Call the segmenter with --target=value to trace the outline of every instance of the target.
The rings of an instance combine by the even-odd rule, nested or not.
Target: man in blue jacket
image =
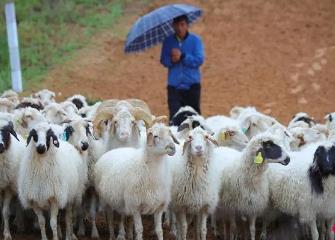
[[[200,110],[201,76],[199,68],[204,63],[204,48],[200,37],[194,34],[188,32],[188,28],[189,22],[187,16],[183,15],[178,17],[173,20],[173,26],[176,33],[166,38],[163,43],[160,62],[168,69],[168,103],[170,120],[180,107],[185,106],[191,106],[200,114]]]

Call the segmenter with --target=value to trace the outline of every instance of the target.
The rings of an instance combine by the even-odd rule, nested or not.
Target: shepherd
[[[167,91],[169,114],[170,120],[179,109],[181,107],[186,106],[190,106],[196,110],[201,115],[200,105],[201,89],[201,78],[200,67],[204,61],[204,49],[202,41],[198,35],[189,32],[189,20],[187,15],[182,15],[173,19],[174,34],[171,35],[165,38],[162,48],[160,61],[162,65],[168,68]]]

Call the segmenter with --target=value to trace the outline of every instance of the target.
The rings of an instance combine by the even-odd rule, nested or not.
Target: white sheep
[[[200,114],[194,109],[190,106],[183,106],[185,107],[180,107],[176,113],[174,114],[170,120],[170,125],[175,126],[180,126],[182,122],[183,122],[190,116],[196,116]]]
[[[314,119],[306,113],[304,112],[298,112],[300,113],[296,113],[291,120],[288,125],[288,128],[298,127],[302,127],[309,128],[315,125],[316,123]]]
[[[219,197],[219,174],[212,161],[212,154],[214,145],[217,145],[216,141],[204,130],[200,127],[198,127],[190,131],[188,139],[185,141],[182,152],[178,152],[171,160],[173,183],[172,182],[171,201],[170,207],[176,216],[177,224],[177,235],[178,239],[186,239],[187,231],[187,224],[186,215],[191,214],[197,216],[197,225],[196,223],[197,234],[200,239],[206,239],[207,229],[206,225],[208,213],[209,214],[215,211]]]
[[[93,120],[94,115],[95,115],[97,110],[101,103],[102,102],[98,102],[93,105],[84,107],[80,109],[79,109],[78,113],[81,117],[86,118],[90,120]]]
[[[55,102],[55,98],[56,94],[53,92],[47,89],[43,89],[33,94],[33,97],[39,99],[39,100],[44,107],[50,104]]]
[[[154,214],[155,218],[155,229],[158,239],[163,240],[163,235],[161,221],[162,213],[167,206],[170,200],[170,192],[171,178],[169,168],[169,163],[166,154],[171,155],[175,154],[175,140],[168,127],[161,123],[156,123],[147,131],[147,141],[146,145],[140,148],[119,148],[108,152],[101,157],[96,164],[95,169],[95,186],[102,200],[109,207],[108,214],[110,233],[110,239],[113,239],[114,234],[112,222],[112,209],[122,214],[131,215],[134,221],[136,235],[136,239],[142,239],[143,229],[141,215],[146,214]]]
[[[70,120],[71,116],[66,112],[61,104],[55,103],[51,103],[46,106],[42,112],[48,122],[56,124],[62,124],[62,123]]]
[[[47,121],[43,114],[36,109],[34,108],[28,107],[26,108],[18,109],[13,112],[13,116],[14,128],[17,133],[22,136],[22,137],[27,138],[30,131],[32,127],[38,123]]]
[[[284,165],[288,164],[290,160],[285,150],[281,147],[278,139],[274,136],[268,133],[263,133],[252,138],[244,150],[241,152],[228,148],[224,147],[217,148],[214,153],[215,159],[221,162],[216,167],[222,169],[220,201],[220,208],[231,215],[231,232],[233,233],[236,227],[235,218],[235,214],[242,215],[248,217],[251,239],[255,240],[255,226],[256,218],[262,215],[268,206],[269,202],[269,188],[267,179],[264,173],[269,163],[280,163]]]
[[[45,219],[43,215],[43,210],[50,210],[50,223],[52,230],[54,239],[58,239],[57,226],[57,217],[59,209],[66,208],[66,240],[72,239],[73,235],[72,222],[72,207],[76,204],[80,204],[87,179],[87,168],[86,164],[82,159],[78,151],[70,144],[64,141],[60,141],[51,128],[47,123],[43,122],[36,125],[30,132],[27,141],[27,147],[24,153],[24,156],[20,164],[18,182],[18,187],[19,197],[24,208],[32,208],[37,216],[41,231],[42,239],[46,240]]]
[[[10,100],[6,98],[0,98],[0,112],[5,112],[9,113],[13,111],[15,106],[15,104]]]
[[[90,122],[84,119],[80,118],[76,118],[64,126],[64,140],[67,141],[75,147],[80,153],[84,161],[87,162],[88,172],[88,182],[86,188],[85,187],[86,192],[84,197],[84,201],[82,205],[78,210],[79,218],[78,236],[85,236],[84,215],[86,208],[89,208],[89,213],[91,218],[92,224],[92,230],[91,234],[92,238],[99,238],[99,236],[96,224],[96,219],[97,203],[98,199],[95,193],[94,186],[94,181],[93,168],[96,161],[98,159],[103,155],[105,149],[103,140],[95,140],[92,136]]]
[[[9,216],[10,210],[9,208],[11,200],[17,193],[17,180],[19,169],[19,164],[23,155],[25,147],[23,140],[20,136],[18,136],[14,130],[13,125],[11,121],[1,119],[0,122],[0,186],[0,190],[3,194],[4,198],[3,200],[2,213],[4,224],[4,240],[10,240],[11,236],[9,226]]]
[[[86,97],[82,95],[81,95],[78,94],[74,95],[68,98],[66,101],[72,102],[76,107],[79,110],[84,107],[88,106],[86,99]]]
[[[296,127],[289,128],[289,131],[292,137],[292,139],[290,143],[290,147],[292,151],[297,151],[309,145],[318,142],[323,141],[327,139],[327,137],[325,133],[320,131],[314,126],[310,128],[296,126]]]
[[[335,148],[334,143],[330,142],[322,142],[324,143],[312,144],[298,152],[292,152],[290,155],[292,160],[289,166],[284,168],[276,165],[269,166],[267,173],[269,183],[271,206],[273,209],[289,215],[298,217],[301,224],[307,224],[311,231],[313,240],[317,240],[319,236],[316,223],[317,216],[331,221],[335,216],[335,156]],[[262,236],[266,238],[266,227],[263,227]],[[332,239],[334,235],[330,232]],[[268,219],[265,219],[267,224]]]

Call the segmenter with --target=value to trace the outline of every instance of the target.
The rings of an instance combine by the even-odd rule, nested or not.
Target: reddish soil
[[[335,1],[331,0],[316,1],[312,0],[280,0],[256,0],[252,1],[236,0],[187,0],[185,1],[204,8],[204,17],[192,27],[191,31],[200,34],[203,38],[206,50],[206,61],[202,68],[203,77],[202,110],[205,115],[226,114],[235,105],[252,105],[284,122],[288,121],[295,112],[305,111],[321,120],[326,112],[334,111],[335,81]],[[77,93],[86,95],[93,99],[122,98],[139,98],[148,102],[155,114],[167,114],[166,95],[166,70],[159,63],[160,47],[156,47],[142,54],[124,55],[123,48],[126,32],[138,16],[165,3],[169,3],[173,1],[161,0],[146,8],[137,3],[129,7],[126,14],[117,25],[95,37],[90,45],[76,54],[72,60],[54,68],[47,77],[43,86],[62,93],[61,98]],[[145,221],[146,229],[150,228],[151,222]],[[35,234],[33,237],[23,239],[37,239]],[[151,235],[145,239],[152,239]]]
[[[245,1],[241,0],[231,1],[208,0],[191,1],[186,1],[204,8],[204,17],[192,27],[192,31],[202,36],[206,50],[206,61],[202,68],[203,77],[202,110],[205,115],[226,114],[234,105],[253,105],[285,122],[289,120],[293,114],[299,111],[306,111],[320,120],[327,112],[334,111],[332,100],[335,94],[335,66],[335,2],[331,0],[316,1],[312,0],[282,1],[266,0]],[[97,99],[137,97],[146,100],[156,114],[167,114],[166,95],[166,70],[159,63],[160,47],[156,47],[144,53],[135,55],[127,55],[123,53],[123,46],[126,33],[133,22],[139,15],[170,1],[157,1],[148,8],[137,4],[130,6],[125,17],[113,28],[100,34],[94,38],[89,46],[76,54],[73,60],[54,68],[46,78],[45,87],[61,92],[64,97],[78,92]]]

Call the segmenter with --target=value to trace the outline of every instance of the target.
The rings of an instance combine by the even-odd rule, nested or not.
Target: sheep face
[[[317,148],[314,154],[314,158],[313,163],[309,170],[309,176],[312,192],[319,194],[323,193],[324,189],[323,184],[323,178],[327,178],[330,175],[335,175],[335,146],[332,144],[329,145],[325,144],[327,145],[322,145]]]
[[[56,124],[60,124],[69,120],[69,116],[60,105],[56,103],[52,103],[44,109],[43,113],[47,120],[51,122]]]
[[[55,101],[55,93],[46,89],[44,89],[38,92],[33,95],[35,97],[33,98],[38,98],[44,107],[45,106],[46,106],[50,104],[50,103],[54,103]]]
[[[14,136],[18,141],[20,141],[19,140],[15,131],[14,130],[13,124],[10,120],[10,122],[4,121],[0,121],[0,142],[0,154],[4,153],[9,147],[11,142],[11,138],[10,135]]]
[[[261,164],[265,162],[270,163],[279,163],[283,165],[288,165],[290,161],[290,159],[288,155],[285,150],[281,147],[277,140],[269,135],[263,134],[265,135],[260,135],[255,137],[250,142],[251,146],[254,146],[252,153],[253,156],[255,156],[254,161],[254,163],[259,164]]]
[[[204,123],[205,121],[203,117],[199,115],[196,115],[192,116],[188,116],[186,120],[181,123],[178,127],[178,132],[186,132],[191,130],[199,126],[203,129],[205,130],[212,135],[214,135],[214,132]]]
[[[225,128],[221,128],[219,132],[217,138],[218,136],[217,141],[220,146],[234,146],[238,149],[241,150],[244,148],[245,148],[249,141],[248,137],[243,133],[239,131],[236,127],[223,127]]]
[[[62,101],[61,105],[63,109],[68,115],[73,116],[78,114],[78,110],[76,106],[71,102],[67,101],[63,102]]]
[[[313,126],[316,124],[315,120],[306,113],[302,112],[295,114],[289,124],[289,127],[300,126],[312,127]]]
[[[218,145],[217,141],[211,137],[209,133],[204,130],[200,127],[197,127],[189,133],[189,136],[187,141],[185,141],[183,149],[183,154],[187,151],[193,156],[200,157],[207,156],[210,150],[211,144]]]
[[[335,113],[330,113],[328,114],[324,117],[326,125],[328,129],[335,129]]]
[[[295,127],[290,129],[290,134],[291,132],[292,137],[291,141],[289,145],[290,145],[291,150],[296,151],[300,150],[299,149],[307,144],[315,142],[320,140],[324,140],[322,139],[325,138],[320,132],[315,129],[311,128]]]
[[[87,150],[89,146],[88,136],[92,134],[91,133],[90,126],[88,122],[82,119],[78,119],[71,122],[67,125],[64,131],[65,139],[67,141],[73,145],[81,152]]]
[[[241,126],[245,135],[249,137],[250,138],[264,132],[276,123],[275,120],[270,117],[257,113],[253,114],[252,114],[245,118],[241,120]]]
[[[125,143],[129,142],[132,137],[134,130],[139,134],[139,128],[138,126],[135,118],[129,111],[125,110],[120,110],[113,118],[112,122],[112,126],[111,130],[113,135],[114,133],[119,141]]]
[[[41,123],[37,125],[31,130],[27,139],[27,146],[31,145],[35,147],[38,154],[43,154],[47,152],[51,147],[53,145],[58,148],[59,147],[59,143],[58,138],[50,127],[47,123]]]
[[[170,156],[174,155],[176,151],[175,144],[179,144],[179,143],[173,135],[168,127],[161,123],[155,123],[151,128],[147,130],[147,145],[151,150],[152,151],[159,155],[162,155],[167,154]]]
[[[45,121],[45,119],[43,115],[37,110],[29,107],[18,111],[21,111],[17,113],[17,118],[16,122],[23,128],[29,128],[36,122]]]

